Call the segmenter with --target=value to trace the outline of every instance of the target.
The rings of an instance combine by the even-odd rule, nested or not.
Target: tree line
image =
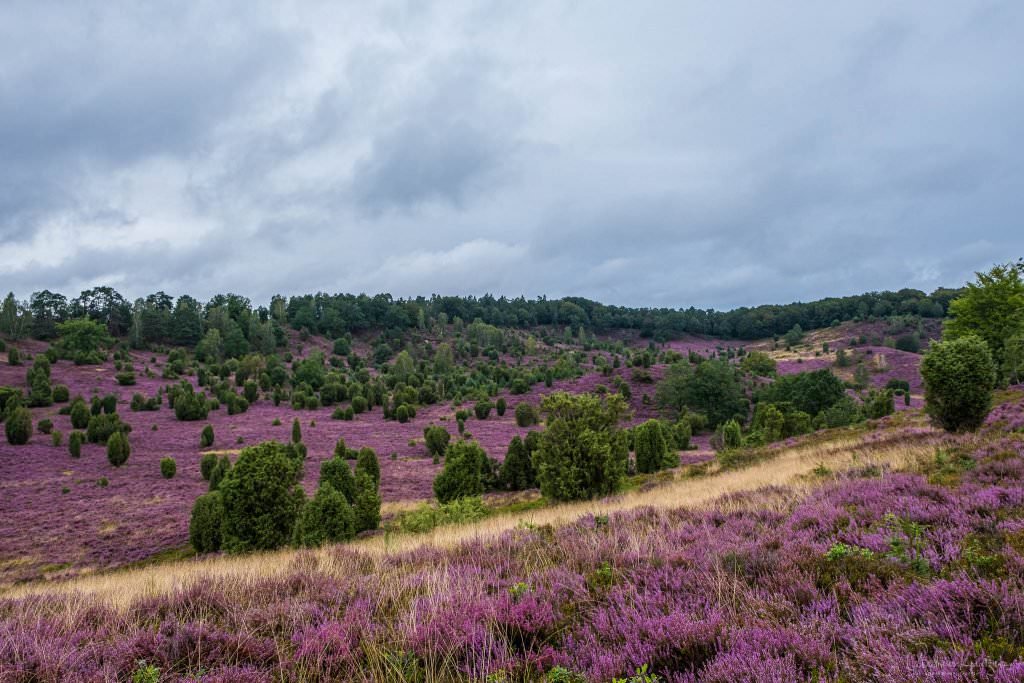
[[[248,298],[235,294],[218,294],[205,303],[185,294],[175,298],[161,291],[130,301],[111,287],[94,287],[71,299],[62,294],[45,290],[33,293],[28,301],[18,301],[11,292],[0,306],[0,334],[15,339],[26,336],[47,340],[57,337],[57,325],[74,318],[87,318],[104,324],[113,337],[129,337],[136,345],[158,343],[194,347],[211,326],[217,327],[226,341],[229,335],[236,345],[281,342],[284,326],[334,338],[371,329],[401,331],[461,321],[477,321],[504,329],[555,326],[598,333],[616,330],[636,330],[641,336],[662,341],[688,334],[703,334],[745,340],[785,334],[796,326],[807,331],[850,321],[901,315],[942,318],[960,290],[941,288],[929,294],[912,288],[786,304],[739,308],[728,311],[694,308],[642,308],[607,305],[579,297],[529,299],[486,296],[439,296],[395,299],[389,294],[366,295],[316,293],[290,297],[273,296],[268,305],[255,306]]]

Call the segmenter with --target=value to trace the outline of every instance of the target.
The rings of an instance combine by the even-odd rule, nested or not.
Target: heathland
[[[0,311],[0,400],[7,439],[0,448],[3,536],[0,546],[0,680],[266,681],[359,680],[434,681],[1017,681],[1024,677],[1024,391],[1019,387],[1024,318],[1019,266],[997,267],[963,290],[907,291],[729,311],[623,309],[586,301],[320,296],[276,298],[263,308],[231,294],[204,303],[157,294],[130,304],[111,289],[94,289],[71,301],[45,291],[23,305],[10,296]]]

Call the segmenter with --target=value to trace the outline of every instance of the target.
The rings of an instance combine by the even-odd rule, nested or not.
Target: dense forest
[[[267,306],[254,306],[250,299],[236,294],[218,294],[204,304],[185,294],[176,299],[161,291],[131,302],[111,287],[95,287],[72,299],[47,290],[34,293],[27,302],[20,302],[10,293],[0,307],[0,332],[12,338],[28,336],[44,340],[56,338],[58,323],[83,316],[106,325],[109,333],[116,337],[128,336],[134,346],[157,343],[195,347],[207,329],[218,329],[232,357],[254,350],[268,351],[284,341],[283,326],[334,338],[375,329],[397,337],[405,330],[459,321],[478,321],[505,328],[555,326],[598,334],[627,329],[661,342],[687,334],[702,334],[725,338],[748,340],[784,334],[795,326],[808,331],[844,322],[901,315],[943,318],[950,303],[962,290],[940,288],[929,294],[913,289],[827,298],[812,302],[737,308],[728,312],[705,309],[632,308],[606,305],[575,296],[561,299],[441,296],[394,299],[390,294],[364,295],[321,293],[291,297],[274,296]]]

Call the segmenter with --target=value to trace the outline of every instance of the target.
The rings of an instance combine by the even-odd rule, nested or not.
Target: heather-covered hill
[[[169,681],[384,680],[619,681],[641,668],[661,681],[763,681],[938,680],[1010,683],[1024,677],[1024,436],[1024,393],[1019,388],[1001,395],[1000,403],[979,435],[947,436],[904,414],[852,441],[844,436],[808,478],[762,489],[755,484],[697,509],[649,493],[656,506],[588,516],[563,526],[526,523],[504,533],[461,529],[454,544],[390,551],[343,547],[232,560],[231,564],[156,574],[156,567],[112,581],[29,591],[0,603],[0,657],[11,680],[105,680],[144,670]],[[757,473],[776,471],[770,458]]]
[[[294,418],[299,420],[308,451],[304,488],[312,495],[321,462],[331,456],[336,442],[343,438],[349,448],[371,447],[379,455],[385,516],[409,503],[432,498],[432,482],[442,468],[429,457],[423,442],[423,428],[434,423],[457,435],[455,413],[459,406],[447,401],[420,407],[407,423],[383,419],[379,406],[348,421],[331,419],[335,406],[297,410],[284,403],[276,407],[265,395],[240,414],[230,415],[224,408],[210,412],[206,420],[182,423],[165,404],[157,411],[132,412],[127,406],[136,392],[150,397],[180,381],[161,377],[168,364],[167,353],[128,351],[124,363],[137,369],[135,385],[119,386],[113,359],[96,365],[76,365],[64,359],[52,364],[52,384],[67,384],[71,396],[117,396],[118,413],[131,427],[131,457],[120,469],[109,466],[103,444],[83,444],[81,459],[69,458],[66,436],[72,431],[68,415],[59,414],[60,404],[31,409],[34,424],[48,418],[66,438],[57,446],[48,434],[34,433],[26,446],[0,445],[0,486],[4,493],[3,510],[9,532],[0,549],[0,584],[47,576],[53,578],[121,566],[187,547],[189,514],[193,501],[208,488],[199,471],[199,458],[208,451],[234,458],[242,447],[270,439],[288,442]],[[498,361],[514,368],[542,364],[561,353],[580,353],[579,376],[530,385],[525,393],[514,395],[502,388],[492,399],[504,398],[510,406],[502,417],[493,411],[485,421],[470,417],[465,429],[492,458],[502,460],[512,437],[529,431],[516,425],[514,407],[522,401],[537,406],[544,396],[555,391],[592,392],[625,384],[634,424],[659,415],[652,396],[666,369],[665,358],[655,358],[650,367],[611,367],[613,353],[602,350],[583,351],[575,340],[535,344],[534,356],[502,356]],[[870,355],[872,386],[882,387],[892,378],[907,380],[912,388],[911,407],[921,405],[918,355],[882,346],[855,346],[853,353]],[[836,348],[822,354],[817,338],[790,347],[770,339],[750,344],[776,357],[781,375],[835,365]],[[744,348],[735,342],[707,337],[687,337],[658,345],[633,334],[605,338],[637,353],[692,352],[708,357]],[[287,336],[288,349],[296,360],[318,351],[329,357],[332,343],[318,336],[301,336],[293,331]],[[837,338],[878,342],[886,340],[880,327],[846,325],[831,334]],[[712,459],[708,434],[696,434],[681,456],[683,465]],[[32,361],[13,367],[0,356],[0,386],[25,387],[25,374]],[[445,332],[420,334],[409,343],[428,348],[452,338]],[[368,358],[379,340],[372,336],[354,338],[351,351]],[[17,344],[24,355],[41,355],[49,346],[42,341],[24,340]],[[160,477],[159,462],[169,456],[178,462],[174,479]],[[213,427],[216,442],[209,448],[200,448],[200,432],[207,423]],[[852,379],[852,369],[836,369],[837,374]],[[602,370],[593,360],[606,359]]]

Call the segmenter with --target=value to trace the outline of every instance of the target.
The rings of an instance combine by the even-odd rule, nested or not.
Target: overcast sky
[[[382,2],[157,2],[8,0],[0,5],[0,287],[24,297],[42,288],[73,294],[94,284],[109,284],[131,298],[161,289],[173,295],[234,291],[263,303],[273,294],[319,291],[580,296],[626,305],[729,308],[911,286],[922,289],[961,284],[976,270],[1024,255],[1024,6],[1023,2],[686,2],[508,1]]]

